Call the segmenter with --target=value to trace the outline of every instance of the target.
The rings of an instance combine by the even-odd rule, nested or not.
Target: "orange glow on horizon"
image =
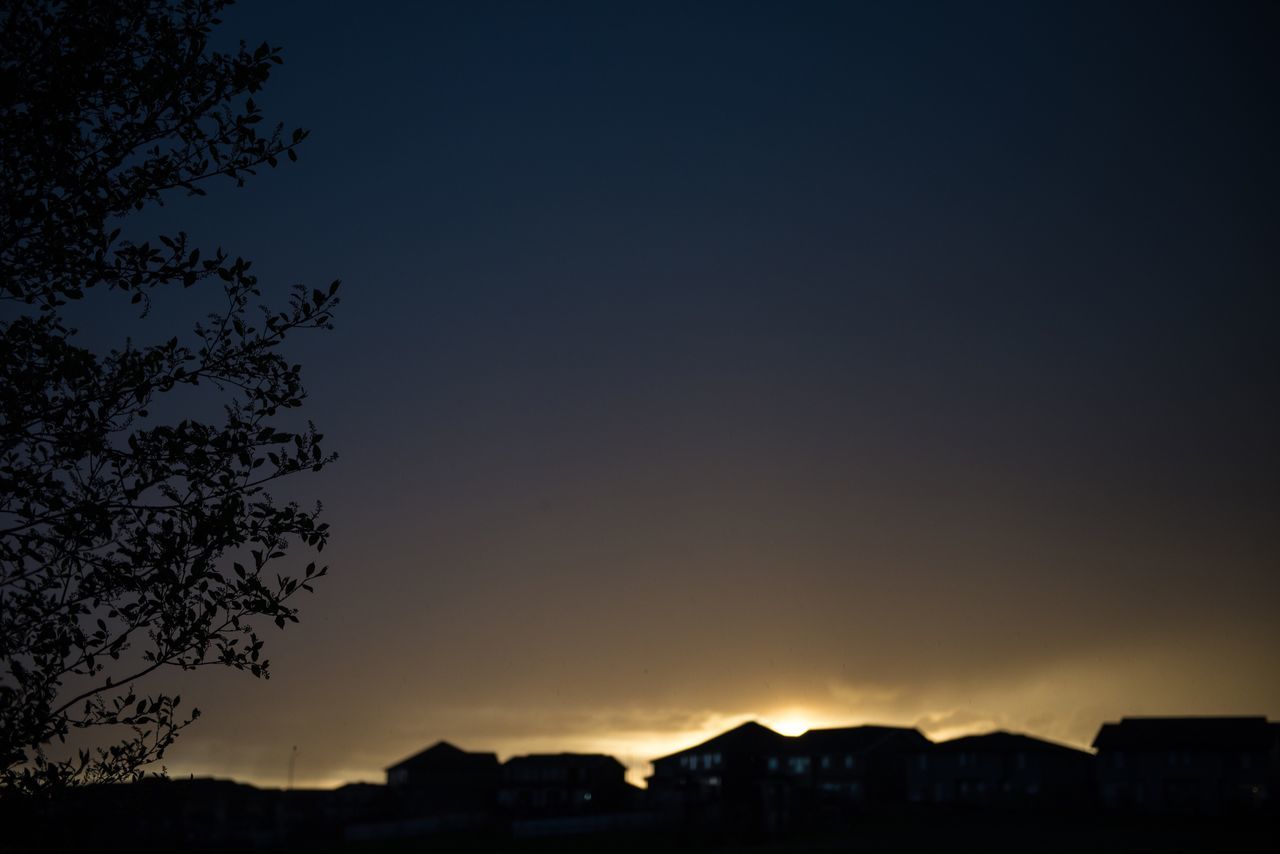
[[[812,728],[810,720],[806,717],[800,715],[792,714],[784,717],[764,722],[777,732],[785,736],[793,737],[798,736]]]

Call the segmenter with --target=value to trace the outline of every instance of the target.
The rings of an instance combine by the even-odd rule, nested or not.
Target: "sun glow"
[[[776,732],[786,736],[798,736],[811,729],[811,722],[806,716],[794,713],[788,713],[783,716],[766,721]]]

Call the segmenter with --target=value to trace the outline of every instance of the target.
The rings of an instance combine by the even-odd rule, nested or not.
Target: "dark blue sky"
[[[278,648],[273,688],[229,679],[204,688],[207,716],[172,765],[272,781],[286,765],[282,744],[301,741],[312,781],[368,775],[437,737],[510,751],[545,745],[610,748],[638,761],[669,741],[739,716],[917,723],[938,733],[996,723],[1081,742],[1105,715],[1144,711],[1278,713],[1277,534],[1280,194],[1275,4],[953,3],[521,3],[325,4],[273,2],[235,7],[224,32],[284,46],[286,60],[260,99],[270,116],[313,130],[298,163],[155,218],[255,260],[265,283],[346,281],[337,332],[298,345],[313,394],[311,412],[343,460],[297,489],[325,499],[335,531],[334,574]]]

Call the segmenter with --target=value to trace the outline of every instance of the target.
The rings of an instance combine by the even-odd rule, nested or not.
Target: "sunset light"
[[[818,851],[884,850],[902,824],[939,836],[922,850],[952,854],[962,820],[1037,810],[1083,823],[1107,810],[1280,818],[1280,375],[1280,133],[1280,0],[896,2],[676,0],[323,3],[286,0],[12,0],[0,24],[0,851],[90,850],[50,836],[163,850],[350,851],[526,851],[523,840],[601,833],[592,850],[662,851],[682,833],[734,852],[756,832],[768,851],[789,831]],[[1057,842],[1018,823],[1021,851]],[[30,845],[12,839],[8,818],[27,815]]]
[[[799,736],[813,727],[809,719],[802,715],[795,713],[790,713],[782,717],[775,719],[766,718],[764,722],[783,735],[788,736]]]

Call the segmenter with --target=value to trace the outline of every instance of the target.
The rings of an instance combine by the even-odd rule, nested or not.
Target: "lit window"
[[[844,756],[844,767],[849,768],[853,768],[853,754],[847,752]],[[919,758],[924,759],[923,755]]]
[[[821,758],[821,766],[823,769],[827,769],[831,767],[831,757],[827,755],[823,755]]]
[[[779,758],[770,756],[767,763],[769,771],[774,771],[778,770],[779,766]]]

